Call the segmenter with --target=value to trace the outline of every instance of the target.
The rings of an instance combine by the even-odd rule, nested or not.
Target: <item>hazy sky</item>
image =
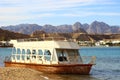
[[[56,25],[65,24],[72,24],[78,21],[82,23],[86,23],[90,24],[92,22],[96,20],[98,21],[102,21],[107,23],[111,25],[120,25],[120,0],[0,0],[0,26],[5,25],[14,25],[24,23],[29,23],[33,24],[33,23],[41,25],[48,24]]]

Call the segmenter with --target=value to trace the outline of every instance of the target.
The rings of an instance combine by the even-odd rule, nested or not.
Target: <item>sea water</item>
[[[46,80],[120,80],[120,47],[83,47],[85,48],[80,48],[81,57],[82,56],[95,56],[97,57],[96,61],[96,65],[92,67],[90,74],[90,75],[69,74],[44,74],[40,76],[44,76]],[[10,56],[12,49],[10,48],[0,48],[0,66],[4,66],[4,63],[3,63],[5,56]]]
[[[96,61],[96,65],[92,67],[91,73],[90,77],[91,76],[97,79],[104,80],[120,80],[120,47],[103,47],[99,48],[101,47],[98,47],[94,48],[81,48],[81,55],[86,55],[90,56],[95,55],[97,57]]]

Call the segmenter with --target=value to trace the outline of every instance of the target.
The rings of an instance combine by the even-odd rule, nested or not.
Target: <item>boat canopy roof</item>
[[[39,48],[43,49],[41,48],[46,49],[44,48],[48,49],[52,49],[56,48],[61,49],[79,49],[80,48],[78,44],[74,42],[68,41],[57,41],[53,40],[49,41],[22,41],[14,40],[9,41],[14,45],[15,48],[24,48],[22,49],[28,48],[26,49],[30,48],[33,48],[38,49],[36,48],[40,49]]]

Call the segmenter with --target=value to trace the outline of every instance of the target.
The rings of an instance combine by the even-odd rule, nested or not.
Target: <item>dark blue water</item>
[[[43,77],[44,75],[47,80],[120,80],[120,47],[102,47],[100,48],[96,47],[98,48],[92,47],[87,47],[85,48],[81,48],[80,50],[81,56],[93,56],[93,55],[97,57],[96,64],[96,65],[92,67],[92,71],[91,69],[90,75],[80,75],[64,74],[44,74]],[[11,48],[0,48],[0,66],[4,66],[3,61],[4,61],[4,57],[11,54]]]

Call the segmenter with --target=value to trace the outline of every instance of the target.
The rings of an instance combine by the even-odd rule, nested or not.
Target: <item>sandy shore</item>
[[[47,78],[42,75],[44,73],[41,72],[26,68],[19,68],[5,67],[0,67],[0,80],[47,80]]]

